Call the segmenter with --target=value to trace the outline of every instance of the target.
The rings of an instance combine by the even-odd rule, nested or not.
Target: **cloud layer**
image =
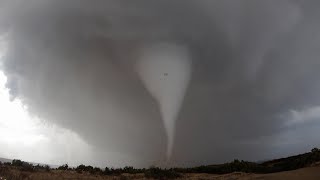
[[[186,88],[183,102],[177,113],[175,137],[171,162],[180,165],[194,165],[226,161],[234,158],[253,159],[264,159],[273,155],[272,144],[276,142],[277,134],[290,131],[283,116],[293,110],[301,110],[320,105],[319,59],[320,35],[319,14],[316,7],[320,5],[317,0],[272,0],[268,1],[242,0],[236,2],[231,0],[188,0],[181,2],[146,0],[133,1],[125,0],[114,0],[94,2],[86,0],[32,0],[28,1],[16,0],[1,0],[0,5],[0,34],[7,44],[7,50],[2,67],[8,78],[8,87],[12,96],[21,99],[29,108],[31,112],[42,118],[76,132],[90,144],[105,151],[118,151],[140,159],[139,165],[148,165],[165,160],[168,141],[159,106],[159,102],[144,80],[148,73],[140,73],[149,69],[137,70],[137,65],[144,57],[141,52],[148,54],[148,48],[158,44],[166,44],[186,49],[190,63],[190,80],[187,86],[181,83]],[[262,143],[252,143],[264,137],[273,137]],[[297,142],[293,147],[304,146],[303,142]],[[168,73],[167,78],[172,78],[165,67],[163,74]],[[172,82],[162,86],[173,87]],[[167,59],[159,59],[160,64]],[[170,94],[165,99],[172,99]]]

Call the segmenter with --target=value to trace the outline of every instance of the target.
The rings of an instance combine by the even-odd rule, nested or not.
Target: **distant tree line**
[[[214,165],[202,166],[191,168],[175,168],[174,171],[182,173],[200,173],[221,174],[225,174],[234,172],[257,173],[271,173],[285,171],[294,170],[312,165],[313,163],[320,162],[320,151],[318,148],[314,148],[310,152],[294,156],[268,161],[261,163],[250,162],[241,160],[242,161],[236,160],[232,162],[219,165]]]
[[[5,166],[12,166],[17,168],[23,171],[30,171],[30,172],[34,171],[38,171],[42,170],[45,171],[49,171],[51,170],[50,166],[46,165],[39,165],[41,164],[34,165],[30,163],[16,159],[13,159],[11,163],[9,162],[1,163],[0,161],[0,166],[1,168],[2,164]]]
[[[180,177],[182,173],[200,173],[221,174],[225,174],[234,172],[257,173],[271,173],[284,171],[293,170],[309,166],[316,162],[320,162],[320,149],[316,148],[312,148],[311,152],[294,156],[268,161],[261,163],[250,162],[236,159],[232,162],[218,165],[214,165],[202,166],[190,168],[176,168],[164,169],[157,167],[151,166],[153,167],[147,168],[137,169],[133,167],[129,166],[122,168],[111,168],[107,167],[103,170],[97,167],[87,166],[82,164],[74,168],[69,167],[68,164],[65,164],[56,168],[56,170],[69,171],[75,171],[78,173],[88,173],[96,175],[120,175],[124,173],[133,174],[144,173],[147,178],[166,179],[172,179]],[[50,167],[47,165],[33,165],[29,163],[19,160],[15,159],[10,163],[0,163],[0,168],[4,166],[13,166],[19,168],[23,171],[49,171],[55,169]]]

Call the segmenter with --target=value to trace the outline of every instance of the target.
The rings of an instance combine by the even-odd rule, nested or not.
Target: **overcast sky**
[[[320,95],[320,36],[319,11],[320,3],[316,0],[188,0],[182,1],[158,0],[111,0],[94,2],[87,0],[0,0],[0,141],[0,156],[54,164],[68,163],[76,165],[82,163],[103,166],[134,166],[167,165],[190,166],[225,162],[236,158],[255,161],[300,153],[320,145]]]

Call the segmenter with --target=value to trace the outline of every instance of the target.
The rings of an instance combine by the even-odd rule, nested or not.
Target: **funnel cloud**
[[[156,45],[143,49],[142,54],[137,64],[137,71],[139,74],[146,87],[158,103],[167,136],[167,154],[166,152],[167,159],[170,159],[174,142],[175,126],[177,115],[179,112],[191,74],[191,61],[187,49],[176,45],[164,44],[156,44]]]
[[[316,0],[193,0],[177,1],[161,0],[109,0],[105,1],[73,0],[0,0],[0,41],[5,50],[0,67],[7,77],[7,86],[13,99],[17,98],[28,107],[30,113],[40,118],[77,133],[86,143],[102,152],[120,153],[135,160],[124,165],[144,166],[159,165],[194,166],[228,161],[233,159],[258,160],[272,158],[307,150],[320,144],[317,137],[320,124],[318,111],[320,104],[320,50],[320,36],[319,11],[320,3]],[[97,161],[107,161],[102,154],[98,156]]]

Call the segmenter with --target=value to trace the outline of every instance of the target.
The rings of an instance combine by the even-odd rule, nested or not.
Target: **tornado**
[[[166,154],[167,162],[170,158],[173,150],[175,134],[175,126],[178,114],[180,109],[190,80],[191,72],[191,59],[187,48],[181,45],[166,43],[158,43],[142,48],[141,51],[138,62],[136,64],[136,69],[144,85],[151,95],[157,102],[162,118],[167,137],[167,149]]]

